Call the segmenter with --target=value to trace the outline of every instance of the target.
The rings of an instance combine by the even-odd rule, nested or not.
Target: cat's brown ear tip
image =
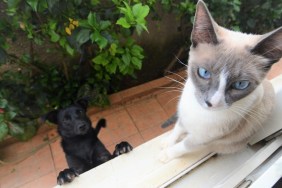
[[[208,9],[204,1],[200,0],[199,0],[196,6],[196,15],[194,15],[202,18],[203,17],[211,17]]]
[[[265,57],[265,58],[269,59],[272,64],[278,62],[282,57],[282,27],[280,27],[273,31],[264,35],[265,37],[260,41],[256,45],[251,51],[251,53]]]
[[[204,1],[200,0],[197,2],[196,8],[197,6],[197,8],[202,7],[206,7],[206,5]]]

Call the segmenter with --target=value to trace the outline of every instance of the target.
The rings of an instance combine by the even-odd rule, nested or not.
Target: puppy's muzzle
[[[83,134],[87,133],[88,129],[89,131],[89,126],[85,123],[79,123],[77,126],[77,132],[79,135],[83,135]]]

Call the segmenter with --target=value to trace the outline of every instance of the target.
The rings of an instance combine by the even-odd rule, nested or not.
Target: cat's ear
[[[279,28],[271,32],[264,35],[263,34],[263,38],[256,44],[256,46],[250,51],[254,54],[262,56],[268,59],[269,59],[270,64],[268,67],[270,68],[272,64],[278,62],[279,60],[282,56],[282,27]]]
[[[197,43],[208,43],[217,44],[218,42],[214,26],[216,25],[211,16],[208,9],[203,1],[199,0],[196,7],[196,11],[193,28],[191,36],[191,39],[193,47],[195,47],[199,44]]]

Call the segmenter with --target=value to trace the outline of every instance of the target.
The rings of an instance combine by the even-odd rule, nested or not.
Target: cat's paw
[[[164,151],[161,151],[159,155],[158,160],[163,163],[167,163],[172,160],[171,156],[170,158],[167,152],[167,150],[162,150]]]
[[[165,148],[169,147],[168,139],[167,138],[163,138],[161,141],[160,145],[161,149],[167,149]]]

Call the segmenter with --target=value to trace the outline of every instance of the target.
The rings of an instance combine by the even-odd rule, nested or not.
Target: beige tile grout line
[[[139,99],[143,99],[145,97],[157,95],[154,93],[163,89],[163,88],[160,87],[174,85],[172,84],[176,83],[170,80],[165,77],[164,77],[157,79],[137,86],[118,92],[113,94],[108,97],[112,98],[110,97],[114,95],[120,96],[120,99],[116,101],[110,101],[113,103],[108,107],[111,108],[115,108],[115,106],[122,105],[125,107],[129,104],[133,103]],[[100,112],[98,111],[103,111],[109,109],[107,108],[102,108],[92,107],[88,110],[90,114]],[[183,77],[185,77],[186,73],[186,71],[181,71],[177,73]],[[176,75],[169,75],[174,79],[178,79],[180,78]],[[151,93],[153,93],[154,94],[148,95]],[[135,91],[137,90],[138,92]]]

